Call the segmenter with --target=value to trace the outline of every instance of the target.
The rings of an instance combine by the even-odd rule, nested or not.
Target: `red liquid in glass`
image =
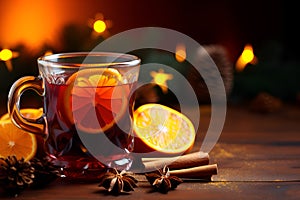
[[[55,163],[64,167],[64,172],[67,177],[72,178],[88,180],[92,180],[97,179],[97,176],[109,166],[112,167],[119,165],[112,161],[124,158],[126,161],[123,167],[129,168],[132,161],[128,154],[133,149],[133,138],[131,126],[132,118],[133,98],[130,92],[136,84],[128,84],[112,86],[84,88],[74,87],[73,91],[79,95],[68,96],[70,87],[67,85],[58,85],[45,82],[45,112],[47,120],[48,133],[48,137],[45,143],[45,150]],[[99,126],[104,127],[106,122],[108,125],[103,132],[95,133],[90,133],[88,127],[93,126],[96,120]],[[82,138],[89,141],[93,141],[97,149],[97,154],[92,154],[83,141]],[[93,98],[82,98],[81,92],[85,92],[88,90],[95,92]],[[118,148],[114,149],[107,148],[107,139]],[[95,116],[95,110],[90,109],[92,104],[97,111]],[[105,91],[115,91],[111,92],[105,93]],[[94,112],[92,115],[87,112]],[[115,117],[115,121],[110,121]]]

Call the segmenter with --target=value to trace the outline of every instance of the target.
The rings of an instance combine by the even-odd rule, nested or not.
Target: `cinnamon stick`
[[[176,169],[181,169],[195,167],[199,166],[208,165],[209,163],[209,157],[208,153],[202,152],[195,152],[193,153],[192,153],[172,158],[160,158],[142,159],[146,171],[151,171],[164,167],[164,165],[169,165],[167,166],[171,169],[169,170]]]
[[[217,165],[218,164],[209,164],[211,165],[207,165],[195,167],[183,169],[175,170],[170,170],[170,174],[181,178],[196,179],[207,179],[211,177],[212,175],[216,175],[218,170]]]

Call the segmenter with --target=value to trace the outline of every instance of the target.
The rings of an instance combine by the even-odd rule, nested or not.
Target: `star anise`
[[[124,170],[120,172],[119,173],[117,169],[109,169],[108,171],[103,174],[100,178],[99,188],[100,186],[104,187],[109,192],[116,195],[127,192],[134,191],[134,188],[137,187],[137,183],[138,181],[134,177]]]
[[[145,173],[145,175],[147,179],[154,188],[155,189],[160,192],[163,193],[168,193],[169,190],[172,190],[176,188],[179,184],[183,182],[182,179],[181,179],[176,176],[174,176],[170,175],[170,172],[168,167],[166,166],[165,165],[163,169],[160,169],[154,172],[149,173]]]

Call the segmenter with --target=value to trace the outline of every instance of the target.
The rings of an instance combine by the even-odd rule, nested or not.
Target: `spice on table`
[[[212,175],[216,175],[218,171],[218,169],[217,164],[208,164],[210,165],[205,165],[196,167],[186,168],[187,169],[170,170],[170,174],[182,178],[191,179],[195,179],[210,180]]]
[[[195,152],[175,157],[167,158],[143,158],[142,160],[145,167],[145,171],[150,171],[161,168],[165,165],[167,165],[168,166],[170,170],[188,168],[201,166],[210,164],[209,163],[209,157],[208,153],[203,152],[199,151],[200,152]]]
[[[211,181],[212,176],[217,174],[218,170],[217,164],[209,164],[209,157],[208,153],[203,152],[195,152],[183,155],[176,157],[168,158],[146,158],[142,159],[146,171],[154,171],[155,169],[159,169],[166,165],[168,166],[170,175],[178,177],[184,179],[197,179],[203,181]]]
[[[149,173],[145,173],[145,175],[147,179],[154,188],[158,191],[162,193],[168,193],[168,191],[177,188],[177,186],[183,182],[182,179],[181,179],[176,176],[174,176],[170,175],[170,173],[169,168],[165,165],[163,169],[160,169],[154,172]]]
[[[110,169],[101,176],[100,179],[99,187],[104,187],[109,192],[116,195],[127,192],[134,191],[134,188],[137,187],[137,183],[138,181],[134,177],[124,170],[119,173],[117,169],[113,168],[115,169]]]

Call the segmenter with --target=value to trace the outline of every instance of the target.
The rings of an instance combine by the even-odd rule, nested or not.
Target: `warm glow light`
[[[176,46],[176,50],[175,57],[178,62],[183,62],[186,58],[186,50],[185,45],[181,44],[179,44]]]
[[[103,14],[101,13],[97,13],[94,18],[92,18],[88,19],[88,26],[93,29],[91,37],[94,39],[98,38],[100,36],[104,38],[108,38],[110,34],[108,28],[109,30],[112,26],[112,21],[110,20],[105,19]]]
[[[39,51],[44,45],[49,46],[53,46],[54,48],[61,47],[60,39],[60,35],[66,25],[73,23],[80,26],[85,26],[87,19],[91,12],[95,12],[95,5],[86,3],[85,1],[80,2],[69,0],[60,1],[60,0],[43,1],[39,0],[29,0],[25,1],[17,0],[11,0],[9,1],[0,1],[0,46],[5,46],[14,47],[20,44],[25,45],[30,50]]]
[[[18,1],[18,3],[15,2],[11,4],[7,3],[6,9],[4,13],[2,13],[2,17],[6,19],[5,21],[2,21],[2,27],[6,28],[2,29],[0,35],[2,35],[3,42],[5,42],[11,46],[16,45],[19,43],[25,44],[31,48],[36,48],[47,42],[52,42],[50,37],[54,35],[54,31],[58,31],[56,26],[61,26],[61,22],[59,13],[54,17],[51,11],[54,9],[55,4],[49,4],[42,1],[29,2],[25,1]],[[49,8],[49,11],[45,10]],[[52,16],[54,18],[51,20]]]
[[[54,53],[50,50],[47,50],[44,54],[44,56],[52,55]]]
[[[98,20],[94,22],[93,26],[94,30],[98,33],[101,33],[105,31],[106,29],[106,23],[102,20]]]
[[[8,61],[8,60],[12,59],[13,55],[13,52],[11,50],[7,49],[2,49],[4,50],[0,51],[0,60],[4,61]]]
[[[248,44],[244,47],[244,49],[242,53],[238,59],[236,63],[236,70],[238,71],[242,71],[246,66],[246,65],[250,63],[250,64],[254,64],[258,61],[257,60],[254,54],[252,45]]]
[[[168,88],[167,84],[167,80],[169,80],[173,79],[173,75],[171,74],[164,73],[164,71],[165,70],[161,69],[160,68],[158,72],[152,71],[151,70],[150,74],[153,78],[152,82],[153,82],[159,85],[164,93],[166,93]]]
[[[12,51],[9,49],[4,49],[0,51],[0,61],[4,61],[7,69],[8,71],[12,71],[13,70],[13,66],[11,60],[14,58],[18,57],[19,53],[17,52]]]
[[[8,49],[2,49],[0,52],[0,61],[4,61],[6,66],[7,70],[11,72],[13,70],[13,66],[11,61],[14,57],[15,58],[19,56],[19,53],[14,51],[12,51]]]

